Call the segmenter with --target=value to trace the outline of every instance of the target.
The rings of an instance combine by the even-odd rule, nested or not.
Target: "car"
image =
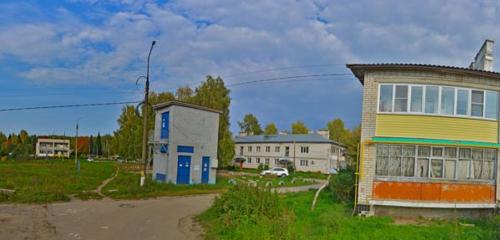
[[[272,169],[262,171],[261,174],[262,176],[269,175],[274,175],[280,177],[284,177],[289,176],[289,173],[287,169],[285,168],[273,167],[275,168],[270,168]]]

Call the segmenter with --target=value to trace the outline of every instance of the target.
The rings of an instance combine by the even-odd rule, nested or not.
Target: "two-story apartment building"
[[[304,171],[328,173],[334,169],[338,169],[341,165],[345,165],[344,156],[344,147],[340,144],[325,138],[318,134],[290,134],[288,135],[263,135],[241,136],[235,137],[235,159],[240,161],[243,160],[242,166],[245,168],[257,168],[260,164],[272,167],[284,167],[288,162],[292,164],[297,171]]]
[[[35,148],[35,155],[38,157],[69,157],[71,152],[70,147],[70,140],[68,139],[57,139],[46,137],[39,137],[37,140]]]
[[[153,148],[153,179],[159,182],[166,182],[178,184],[193,184],[204,183],[215,184],[216,181],[217,155],[219,120],[220,111],[196,105],[175,101],[171,101],[153,106],[155,113],[155,125],[153,138],[150,142]]]
[[[349,64],[347,66],[359,80],[364,87],[363,100],[361,146],[359,165],[359,183],[357,189],[357,198],[358,210],[378,214],[410,216],[451,216],[458,215],[478,216],[492,212],[500,198],[498,157],[499,139],[499,109],[500,73],[492,72],[492,41],[486,41],[469,68],[454,67],[422,64]]]

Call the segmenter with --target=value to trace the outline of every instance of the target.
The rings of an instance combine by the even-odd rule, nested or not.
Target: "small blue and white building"
[[[215,184],[216,180],[218,133],[220,111],[192,104],[176,101],[170,101],[153,106],[155,113],[155,125],[153,138],[150,142],[153,148],[153,180],[177,184]]]

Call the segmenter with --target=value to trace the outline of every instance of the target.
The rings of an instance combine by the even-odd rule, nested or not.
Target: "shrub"
[[[264,164],[260,163],[257,168],[257,170],[261,171],[264,170]]]
[[[354,189],[355,180],[355,176],[353,168],[346,168],[340,170],[336,175],[331,176],[329,187],[333,194],[334,200],[345,203],[351,203],[354,199],[354,195],[355,187]]]
[[[269,165],[267,164],[265,164],[263,168],[263,170],[269,170]]]
[[[293,214],[287,211],[282,200],[277,193],[273,192],[270,188],[254,187],[243,185],[237,185],[216,199],[213,205],[201,218],[209,219],[214,225],[209,228],[208,236],[217,236],[218,239],[287,239],[289,229],[289,225],[293,223]]]

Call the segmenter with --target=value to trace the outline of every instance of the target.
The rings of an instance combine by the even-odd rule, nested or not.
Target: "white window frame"
[[[432,84],[416,84],[394,83],[378,83],[378,94],[376,97],[377,100],[376,111],[377,114],[400,115],[417,115],[436,116],[451,117],[472,119],[489,120],[494,121],[498,121],[498,119],[491,118],[487,118],[485,113],[486,101],[486,91],[497,92],[500,103],[500,92],[491,90],[473,88],[469,88],[453,86],[438,85]],[[441,87],[451,87],[455,88],[455,94],[454,113],[453,115],[443,114],[441,112]],[[407,85],[409,89],[408,88],[407,111],[405,112],[394,112],[395,102],[395,85]],[[434,86],[438,87],[438,100],[437,113],[425,113],[425,109],[426,105],[425,98],[427,90],[426,86]],[[380,98],[381,86],[384,85],[392,85],[392,104],[390,112],[384,112],[380,111]],[[411,86],[423,86],[422,105],[422,112],[412,112],[410,108],[411,106]],[[456,111],[457,109],[457,101],[458,89],[467,90],[469,94],[468,108],[467,115],[458,115]],[[483,91],[483,116],[481,117],[471,115],[472,111],[472,91]],[[499,112],[500,114],[500,110],[497,110],[497,116]],[[500,108],[500,104],[498,104],[498,108]]]

